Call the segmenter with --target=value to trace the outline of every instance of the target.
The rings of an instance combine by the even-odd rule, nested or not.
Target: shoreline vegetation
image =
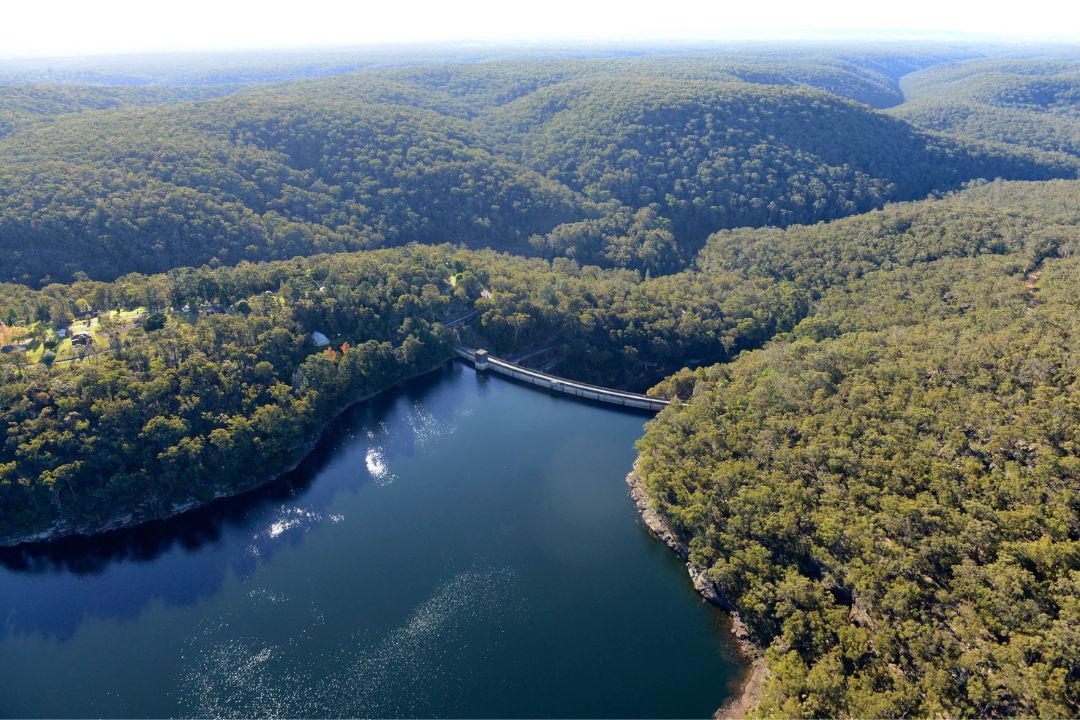
[[[0,544],[49,539],[167,517],[282,474],[346,407],[444,363],[458,340],[578,381],[679,399],[646,426],[629,486],[647,527],[684,559],[697,591],[730,612],[752,667],[737,699],[719,713],[791,717],[1075,717],[1080,715],[1080,319],[1080,60],[1009,49],[958,52],[929,47],[756,50],[585,61],[564,58],[387,68],[213,96],[183,91],[102,98],[99,90],[40,85],[0,91],[0,510]],[[95,357],[67,363],[75,329],[81,350]]]
[[[663,277],[441,246],[376,251],[50,287],[42,291],[0,285],[0,296],[18,322],[62,312],[88,297],[98,309],[127,303],[169,313],[165,327],[136,329],[120,338],[117,354],[64,369],[0,363],[9,434],[0,468],[0,521],[39,531],[63,510],[116,518],[118,504],[212,496],[228,469],[278,468],[345,397],[387,387],[416,367],[447,358],[454,335],[440,320],[479,308],[474,331],[501,355],[555,340],[561,375],[612,385],[679,358],[700,368],[675,372],[652,391],[685,402],[658,415],[639,444],[638,471],[656,506],[690,544],[691,554],[764,645],[768,673],[753,712],[800,716],[932,714],[1071,714],[1069,628],[1076,625],[1076,422],[1074,352],[1078,182],[988,183],[939,200],[921,201],[819,226],[716,233],[699,255],[694,269]],[[723,715],[753,709],[757,672]],[[212,307],[216,299],[224,311],[184,320],[183,304]],[[945,677],[932,671],[944,656],[968,674]],[[341,348],[312,346],[315,329]],[[942,643],[936,650],[918,640],[929,629]],[[1013,638],[1016,627],[1024,630],[1024,653]],[[847,450],[854,436],[862,453]]]
[[[756,706],[765,668],[762,648],[753,640],[734,607],[723,599],[702,570],[693,566],[688,560],[689,548],[670,528],[667,523],[651,506],[637,474],[636,467],[626,478],[630,496],[634,501],[644,526],[654,538],[668,545],[685,563],[694,588],[706,600],[727,612],[730,630],[741,658],[747,663],[745,673],[738,681],[736,691],[714,714],[714,718],[742,719]],[[55,526],[47,530],[16,538],[0,537],[0,548],[14,548],[52,543],[63,539],[92,537],[113,532],[119,532],[154,522],[161,522],[207,506],[215,502],[238,497],[274,482],[298,468],[323,439],[328,428],[350,409],[423,376],[432,374],[454,362],[456,358],[452,355],[434,365],[411,374],[385,387],[345,403],[326,421],[313,438],[303,445],[292,460],[279,471],[216,493],[208,500],[193,498],[176,504],[166,512],[157,516],[136,518],[131,511],[89,527]]]
[[[7,536],[0,538],[0,548],[15,548],[30,545],[46,544],[68,538],[89,538],[106,533],[121,531],[154,522],[167,520],[204,507],[219,500],[237,497],[256,490],[273,482],[293,471],[308,457],[325,435],[327,429],[351,408],[401,386],[414,379],[436,372],[455,359],[451,355],[431,367],[420,370],[385,387],[345,403],[325,422],[314,437],[300,447],[295,459],[290,461],[279,471],[216,493],[208,500],[193,498],[174,504],[167,512],[156,516],[135,518],[134,512],[130,511],[90,527],[56,527],[14,538]]]
[[[746,664],[745,673],[738,683],[734,693],[714,714],[716,719],[742,720],[757,706],[761,685],[766,673],[763,649],[753,638],[743,622],[736,608],[720,594],[717,588],[708,578],[704,570],[693,565],[689,559],[689,546],[671,528],[665,519],[655,510],[641,481],[635,460],[634,468],[626,477],[629,493],[636,506],[643,525],[650,535],[670,548],[685,564],[693,587],[704,599],[725,611],[729,619],[729,628],[739,653]]]
[[[1077,551],[1080,414],[1075,400],[1078,386],[1076,292],[1080,258],[1068,248],[1049,257],[987,254],[867,273],[858,283],[826,292],[795,332],[725,364],[681,374],[659,385],[657,392],[686,399],[658,415],[638,444],[637,474],[654,508],[688,547],[692,576],[705,576],[735,606],[764,647],[768,672],[754,714],[786,717],[1075,716],[1078,555]],[[1056,240],[1075,231],[1061,227]]]
[[[88,281],[36,291],[13,285],[0,285],[0,310],[17,326],[27,327],[34,318],[54,318],[59,326],[80,307],[144,306],[150,312],[144,325],[108,337],[112,354],[59,369],[13,354],[0,361],[0,400],[8,426],[8,439],[0,448],[0,539],[42,539],[69,533],[57,521],[81,528],[99,527],[124,516],[120,508],[156,519],[193,498],[208,500],[219,494],[227,473],[267,475],[283,466],[343,397],[388,386],[416,367],[449,357],[456,335],[441,322],[469,310],[480,310],[473,332],[498,354],[520,352],[541,343],[549,345],[562,376],[609,386],[635,388],[654,384],[657,370],[688,356],[719,361],[790,325],[806,305],[784,285],[753,282],[740,289],[729,273],[693,272],[650,279],[635,273],[446,246],[415,246],[220,268],[182,269],[163,276],[130,276],[112,283]],[[697,320],[674,323],[690,309]]]

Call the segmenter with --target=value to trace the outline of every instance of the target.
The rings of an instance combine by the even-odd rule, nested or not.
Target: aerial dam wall
[[[489,371],[556,392],[605,403],[658,412],[669,404],[669,400],[582,383],[551,375],[520,366],[490,355],[486,351],[461,346],[457,346],[455,351],[459,357],[468,361],[479,371]]]

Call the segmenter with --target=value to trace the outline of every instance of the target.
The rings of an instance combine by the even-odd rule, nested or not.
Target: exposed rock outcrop
[[[689,560],[689,545],[673,531],[663,516],[653,507],[642,484],[636,467],[627,477],[630,493],[637,507],[643,523],[652,535],[667,545],[685,561],[688,573],[695,589],[707,600],[724,609],[730,616],[730,628],[740,652],[748,662],[747,672],[742,681],[738,692],[716,711],[714,717],[737,719],[742,718],[757,705],[765,668],[761,648],[739,616],[735,607],[720,594],[704,568],[694,566]]]

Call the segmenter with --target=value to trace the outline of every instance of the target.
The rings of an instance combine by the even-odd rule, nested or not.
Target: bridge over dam
[[[486,350],[457,346],[454,351],[461,358],[469,362],[479,371],[489,371],[550,390],[595,401],[658,412],[669,404],[669,400],[587,384],[551,375],[527,368],[490,355]]]

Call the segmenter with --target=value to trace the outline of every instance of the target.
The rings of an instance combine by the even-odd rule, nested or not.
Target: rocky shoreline
[[[362,403],[418,377],[434,372],[453,360],[449,358],[435,366],[412,374],[385,388],[345,403],[323,426],[312,440],[296,449],[295,459],[269,477],[257,478],[245,483],[216,492],[209,500],[191,498],[173,505],[167,512],[150,517],[137,515],[135,511],[131,510],[89,527],[58,521],[49,527],[32,533],[14,536],[0,537],[0,548],[11,548],[27,545],[47,543],[67,538],[80,537],[86,538],[106,533],[130,528],[157,521],[164,521],[224,498],[235,497],[254,490],[296,469],[311,452],[322,438],[327,428],[344,412],[356,404]]]
[[[654,537],[663,542],[685,561],[688,572],[694,587],[704,598],[722,608],[729,614],[732,633],[740,652],[749,664],[746,676],[741,680],[739,692],[716,711],[714,718],[741,719],[758,704],[760,688],[765,672],[762,650],[752,637],[735,608],[720,595],[704,569],[696,567],[688,561],[689,546],[674,533],[663,517],[653,508],[642,485],[635,462],[634,468],[627,476],[626,481],[630,489],[629,493],[636,505],[644,525]]]

